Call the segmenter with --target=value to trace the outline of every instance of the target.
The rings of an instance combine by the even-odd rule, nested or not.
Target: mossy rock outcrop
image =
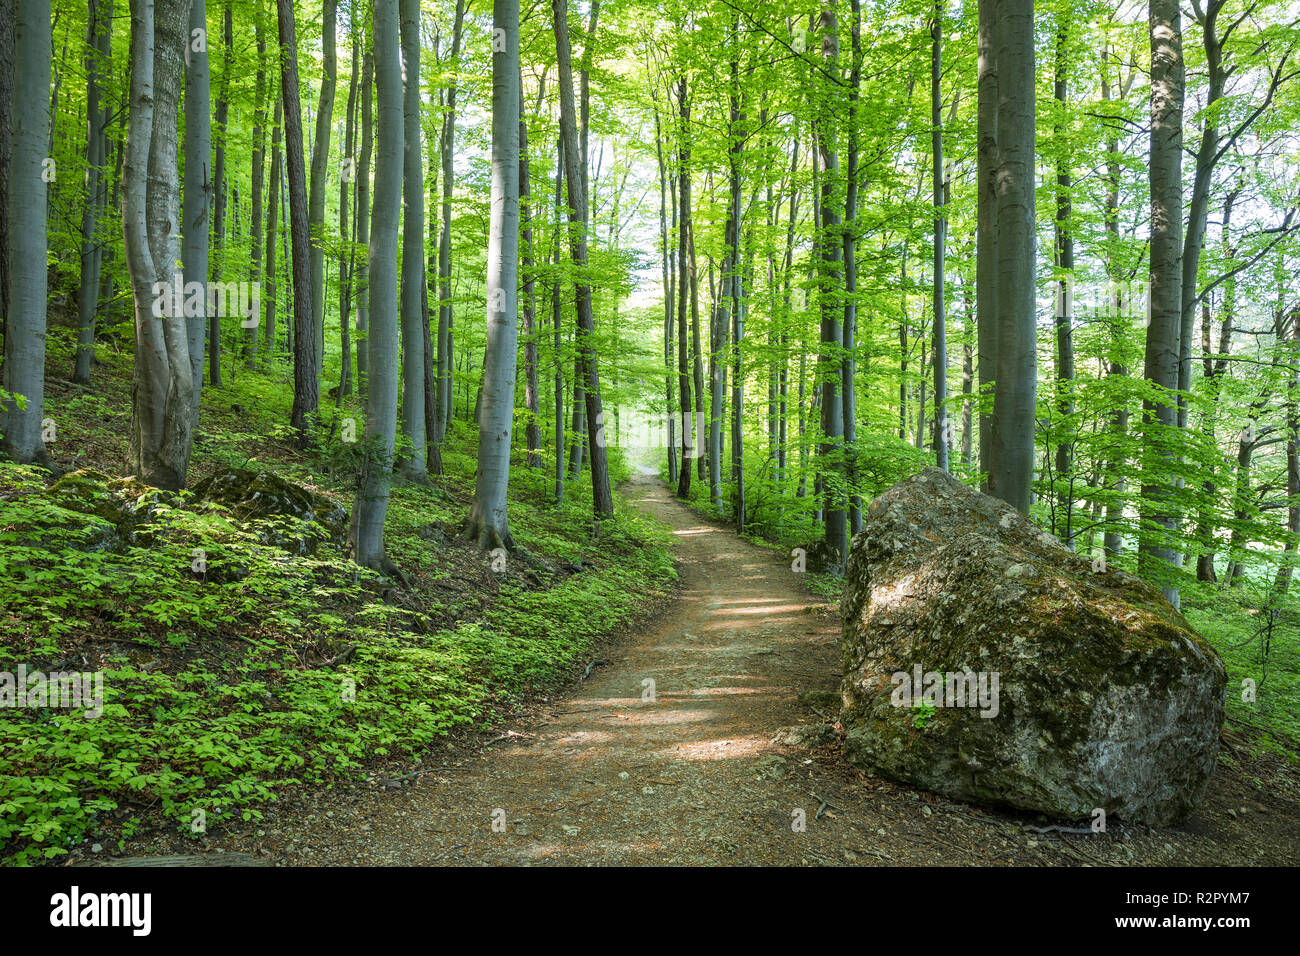
[[[1218,655],[1154,587],[1115,567],[1095,570],[1092,559],[1076,554],[1003,502],[968,487],[940,470],[929,468],[885,492],[871,504],[851,545],[844,599],[842,722],[848,759],[865,769],[955,798],[1034,811],[1069,820],[1094,820],[1098,808],[1117,818],[1150,825],[1170,825],[1186,817],[1202,798],[1215,765],[1224,713],[1226,671]]]
[[[95,469],[84,468],[63,475],[50,485],[44,495],[50,502],[64,509],[92,516],[112,526],[114,532],[97,537],[96,550],[143,543],[138,527],[154,516],[160,504],[173,504],[177,499],[177,494],[147,485],[132,477],[114,478]]]
[[[191,491],[198,501],[212,501],[230,510],[236,519],[256,527],[264,542],[300,555],[311,553],[319,540],[327,540],[339,546],[346,541],[349,519],[347,510],[329,498],[267,470],[226,468],[195,484]]]

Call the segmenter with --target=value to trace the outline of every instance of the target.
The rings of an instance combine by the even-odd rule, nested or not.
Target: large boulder
[[[239,520],[256,529],[264,542],[300,555],[311,554],[319,537],[341,545],[347,537],[349,517],[347,510],[328,497],[267,470],[225,468],[194,485],[192,491],[197,500],[215,502],[231,510]]]
[[[1202,796],[1215,765],[1224,710],[1226,674],[1219,656],[1155,588],[1131,575],[1072,552],[1008,505],[962,484],[941,470],[930,468],[884,492],[866,511],[863,530],[852,540],[844,599],[842,722],[848,759],[881,775],[921,786],[957,799],[1036,811],[1073,821],[1094,818],[1097,807],[1117,818],[1152,825],[1169,825],[1187,816]]]

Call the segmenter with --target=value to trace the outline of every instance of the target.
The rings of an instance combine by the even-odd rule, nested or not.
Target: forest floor
[[[464,732],[429,750],[415,771],[389,778],[378,772],[365,784],[297,792],[270,806],[257,828],[208,834],[207,851],[249,853],[273,865],[575,864],[1004,865],[1295,864],[1300,858],[1300,804],[1292,798],[1297,768],[1272,755],[1257,755],[1247,738],[1231,730],[1202,808],[1179,827],[1159,830],[1113,822],[1103,835],[1035,831],[1050,824],[1041,817],[969,806],[863,773],[844,762],[837,734],[810,751],[772,742],[784,727],[821,724],[839,676],[838,610],[809,591],[784,558],[690,512],[658,478],[642,475],[621,490],[637,507],[667,523],[674,532],[680,573],[679,593],[650,620],[600,645],[586,678],[558,697],[536,699],[487,733]]]

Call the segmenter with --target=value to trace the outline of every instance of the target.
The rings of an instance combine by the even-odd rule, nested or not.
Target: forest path
[[[680,566],[680,594],[662,615],[600,651],[608,660],[570,691],[465,750],[465,743],[409,779],[311,795],[299,805],[268,814],[260,852],[281,864],[915,864],[1264,863],[1296,849],[1251,835],[1270,815],[1257,804],[1244,831],[1223,811],[1198,813],[1181,829],[1162,831],[1123,826],[1098,836],[1031,833],[1021,827],[1046,822],[967,806],[862,774],[844,763],[836,740],[811,752],[772,743],[781,727],[822,720],[797,698],[800,692],[837,690],[839,617],[834,608],[809,594],[787,560],[691,513],[657,477],[640,475],[621,490],[636,506],[672,527]],[[1250,796],[1237,793],[1221,767],[1209,803],[1239,808]],[[1273,812],[1270,823],[1294,827],[1295,816]],[[653,701],[642,696],[654,681]],[[793,827],[802,812],[805,830]]]

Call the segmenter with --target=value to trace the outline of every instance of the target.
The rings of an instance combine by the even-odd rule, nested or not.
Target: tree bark
[[[370,379],[367,390],[366,447],[350,533],[355,561],[361,565],[390,572],[394,571],[385,554],[383,533],[390,493],[397,424],[398,374],[398,303],[397,236],[403,176],[404,103],[399,40],[398,0],[373,0],[373,58],[377,92],[378,142],[369,252],[370,272],[370,324],[368,338]],[[310,325],[297,327],[310,335]],[[306,344],[309,353],[313,345],[309,337]]]
[[[1180,14],[1177,0],[1150,0],[1151,91],[1150,174],[1151,217],[1149,318],[1143,371],[1149,382],[1170,393],[1166,399],[1144,401],[1144,442],[1149,448],[1159,450],[1159,459],[1170,464],[1174,458],[1172,430],[1177,426],[1177,401],[1171,392],[1179,386],[1183,209],[1181,185],[1184,72]],[[1167,578],[1179,558],[1167,536],[1176,530],[1177,521],[1171,497],[1173,481],[1167,464],[1148,469],[1143,478],[1139,559],[1142,575],[1161,584],[1165,596],[1177,607],[1178,591]]]
[[[110,117],[110,107],[103,87],[110,68],[111,50],[112,0],[90,0],[88,9],[86,54],[87,98],[86,192],[82,223],[82,249],[79,293],[78,341],[72,380],[78,384],[89,384],[94,352],[94,343],[103,252],[99,221],[104,214],[107,198],[107,128]]]
[[[174,226],[180,215],[177,144],[177,122],[189,0],[131,0],[132,61],[129,126],[123,172],[123,224],[126,259],[133,287],[135,314],[135,365],[132,392],[131,466],[137,478],[150,485],[173,490],[184,488],[192,444],[194,384],[184,312],[173,295],[175,263],[180,260],[180,242]]]
[[[418,482],[427,480],[424,374],[426,343],[423,336],[422,279],[424,272],[424,178],[420,137],[420,39],[419,20],[420,0],[400,0],[401,32],[405,83],[404,87],[403,246],[400,302],[402,351],[402,434],[410,443],[410,452],[401,459],[400,470],[406,479]]]
[[[319,406],[319,372],[314,345],[312,288],[309,259],[310,238],[297,62],[297,50],[292,0],[277,0],[278,28],[281,51],[281,78],[292,254],[293,310],[294,396],[290,422],[298,433],[300,446],[308,444]]]
[[[19,201],[4,206],[10,245],[7,280],[7,301],[2,388],[10,396],[22,395],[26,403],[20,408],[14,397],[6,398],[0,447],[14,460],[21,463],[48,460],[43,440],[45,353],[47,306],[47,185],[43,176],[50,134],[50,117],[46,109],[51,70],[51,37],[50,0],[15,0],[14,29],[12,149],[7,187]],[[178,480],[183,484],[183,466]]]
[[[1035,164],[1033,0],[1000,0],[996,58],[999,72],[998,118],[997,249],[997,327],[993,422],[990,434],[993,453],[990,481],[992,492],[1022,512],[1028,513],[1035,456],[1036,395],[1035,254]]]
[[[587,174],[581,162],[573,97],[573,86],[567,20],[567,0],[553,0],[553,15],[557,46],[561,110],[561,129],[565,142],[567,198],[570,209],[571,256],[575,272],[575,295],[577,314],[578,353],[584,380],[589,454],[591,466],[594,511],[598,518],[613,517],[613,506],[605,447],[604,426],[597,358],[592,340],[595,332],[591,286],[585,274],[588,260],[585,226],[587,221]]]
[[[486,284],[487,324],[475,496],[465,529],[465,537],[485,549],[515,547],[509,530],[507,500],[517,360],[519,201],[519,119],[520,113],[519,0],[493,0],[491,206]]]
[[[312,149],[308,217],[308,227],[311,243],[309,255],[314,353],[314,369],[318,379],[323,371],[324,349],[324,313],[327,298],[324,283],[325,200],[337,70],[336,43],[337,0],[323,0],[322,45],[322,79],[316,114],[316,125]]]

